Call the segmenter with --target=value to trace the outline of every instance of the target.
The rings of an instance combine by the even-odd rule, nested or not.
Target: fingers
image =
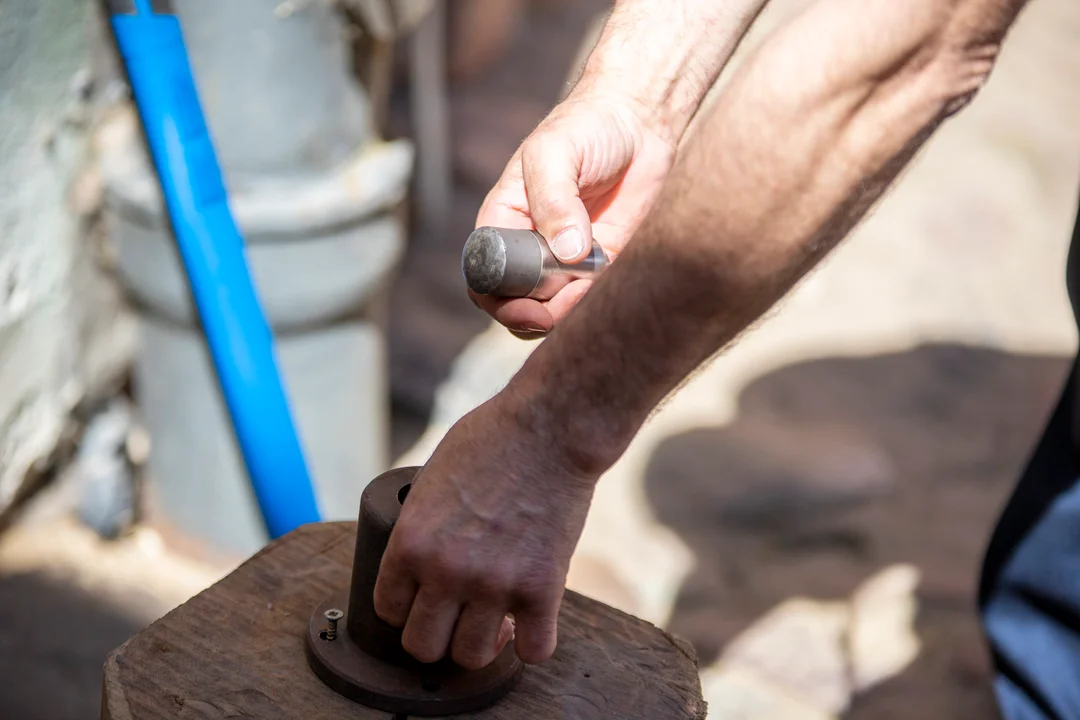
[[[458,621],[452,642],[451,655],[454,662],[467,669],[475,670],[486,666],[494,660],[513,636],[513,626],[497,606],[485,604],[471,603],[464,608]]]
[[[469,293],[472,301],[483,310],[521,339],[537,339],[542,338],[567,316],[580,301],[591,287],[593,279],[579,279],[571,282],[563,288],[550,300],[543,303],[530,299],[503,299]]]
[[[514,640],[515,636],[515,622],[510,616],[504,616],[496,645],[496,655],[502,652],[502,651],[508,643]]]
[[[406,625],[417,591],[417,586],[410,576],[402,572],[398,563],[388,562],[389,553],[384,555],[374,589],[374,607],[377,615],[386,622],[394,627],[401,628]]]
[[[557,636],[558,614],[561,603],[561,593],[543,604],[534,604],[515,611],[515,647],[518,657],[526,664],[538,664],[546,661],[553,655],[556,648]]]
[[[530,219],[528,202],[526,197],[520,149],[509,161],[500,178],[486,196],[477,215],[476,227],[489,226],[510,228],[533,229],[534,225]]]
[[[402,642],[404,649],[423,663],[439,661],[449,652],[454,662],[467,669],[480,669],[494,661],[509,641],[514,640],[516,654],[526,664],[538,664],[546,661],[555,653],[557,638],[557,618],[561,598],[543,606],[519,610],[512,622],[498,605],[480,601],[471,603],[462,608],[458,603],[437,592],[426,592],[423,588],[417,596],[403,633]]]
[[[450,645],[461,608],[460,604],[445,593],[430,591],[422,587],[418,593],[414,602],[402,635],[402,644],[405,650],[418,660],[425,663],[436,662],[445,656]]]
[[[568,315],[590,289],[593,281],[589,279],[573,280],[550,300],[543,303],[527,298],[507,299],[478,295],[469,291],[470,298],[477,307],[487,313],[521,339],[528,340],[541,339]]]
[[[518,637],[516,652],[524,663],[540,663],[550,658],[555,649],[558,603],[519,610],[521,633],[517,631],[518,624],[509,618],[501,604],[488,601],[473,601],[462,607],[455,595],[436,585],[426,585],[417,592],[415,584],[408,580],[399,580],[395,564],[381,570],[375,587],[375,610],[381,618],[395,627],[404,627],[401,646],[421,663],[437,662],[449,653],[456,663],[467,669],[479,669],[491,663],[502,651],[508,643]]]
[[[511,160],[499,181],[488,194],[478,214],[476,226],[533,229],[534,223],[530,217],[522,175],[520,150]],[[473,303],[521,339],[540,339],[555,325],[550,314],[540,302],[530,299],[509,299],[478,295],[468,289],[468,295]]]
[[[552,327],[562,322],[566,317],[582,299],[592,286],[593,279],[578,279],[571,282],[564,287],[550,300],[544,306],[551,320]]]
[[[500,179],[488,194],[477,216],[477,226],[537,229],[547,240],[554,254],[564,262],[579,262],[589,255],[592,243],[591,218],[579,194],[580,154],[562,135],[538,133],[528,139],[509,162]],[[572,282],[569,290],[564,290],[550,302],[544,303],[529,299],[507,299],[469,294],[472,301],[520,339],[542,339],[583,295],[588,285],[575,286]],[[556,308],[558,315],[550,311],[549,305]]]
[[[468,669],[478,669],[491,663],[511,640],[516,639],[516,652],[523,662],[536,664],[548,660],[555,650],[558,612],[562,594],[528,594],[510,603],[508,589],[513,583],[489,577],[483,587],[464,592],[465,585],[448,581],[445,577],[437,582],[416,582],[413,574],[402,569],[416,566],[400,560],[394,551],[387,551],[375,587],[375,610],[382,619],[396,627],[403,627],[402,642],[404,649],[423,663],[437,662],[449,653],[456,663]],[[505,614],[514,611],[516,621],[511,621]],[[555,583],[547,583],[552,587],[562,587]]]
[[[421,590],[417,596],[402,635],[402,644],[405,650],[418,660],[425,663],[437,662],[449,653],[454,662],[466,669],[475,670],[485,667],[495,660],[509,642],[514,641],[516,654],[524,663],[535,664],[544,662],[552,656],[556,648],[558,603],[546,608],[519,611],[513,621],[496,605],[480,602],[467,604],[463,610],[458,603],[439,593]]]
[[[552,251],[559,260],[568,263],[580,262],[588,256],[592,241],[591,218],[580,196],[581,154],[572,140],[565,135],[540,133],[533,136],[522,148],[522,160],[523,178],[532,222],[543,237],[547,239]]]
[[[498,322],[520,336],[542,336],[553,328],[555,324],[550,312],[538,301],[526,298],[509,299],[478,295],[470,292],[470,296],[475,304],[490,315]]]

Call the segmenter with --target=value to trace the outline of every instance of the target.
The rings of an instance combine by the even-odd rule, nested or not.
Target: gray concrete
[[[6,0],[0,7],[0,310],[0,511],[11,500],[32,462],[50,451],[68,420],[71,406],[121,370],[129,354],[130,336],[116,319],[119,309],[114,294],[94,270],[93,247],[83,236],[87,215],[95,210],[95,178],[85,173],[87,124],[90,120],[88,76],[85,69],[89,61],[89,3],[66,0]]]
[[[389,458],[389,399],[385,342],[381,331],[384,287],[406,244],[399,209],[407,191],[413,152],[408,140],[384,142],[374,134],[365,94],[350,69],[346,22],[329,3],[282,4],[272,0],[198,1],[177,4],[201,103],[230,194],[229,203],[244,239],[252,278],[275,339],[278,360],[323,518],[344,519],[354,516],[364,482],[385,469]],[[152,438],[147,477],[152,510],[171,523],[221,550],[248,556],[268,540],[234,436],[165,214],[161,193],[145,153],[132,107],[113,113],[97,134],[106,199],[105,218],[117,256],[117,275],[139,313],[139,340],[135,359],[134,392]]]

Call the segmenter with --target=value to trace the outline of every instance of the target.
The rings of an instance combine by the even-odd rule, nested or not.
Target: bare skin
[[[766,0],[619,0],[580,78],[566,101],[557,106],[515,153],[478,213],[477,225],[539,230],[563,262],[584,260],[595,237],[612,260],[621,253],[655,203],[672,166],[678,146],[703,99]],[[583,279],[569,285],[546,303],[529,299],[501,300],[473,295],[474,301],[521,337],[538,337],[551,330],[587,292],[592,281]]]
[[[658,201],[610,269],[588,291],[566,304],[554,329],[504,391],[460,420],[449,432],[418,477],[384,559],[374,599],[381,617],[405,629],[404,646],[423,661],[447,654],[468,668],[488,664],[511,636],[505,615],[516,618],[516,650],[525,663],[543,662],[555,649],[558,610],[569,562],[581,532],[596,480],[619,456],[662,399],[765,312],[851,230],[938,126],[968,102],[988,78],[1006,33],[1025,0],[818,0],[773,34],[738,72],[680,153],[681,158],[659,190]],[[509,304],[492,310],[507,320]]]

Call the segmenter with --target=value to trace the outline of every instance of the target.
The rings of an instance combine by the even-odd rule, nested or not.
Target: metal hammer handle
[[[505,298],[529,298],[546,301],[575,279],[594,277],[607,267],[608,261],[603,250],[594,240],[589,257],[577,264],[563,264],[553,255],[542,235],[533,230],[480,227],[471,233],[465,245],[462,256],[462,269],[468,288],[477,294]]]

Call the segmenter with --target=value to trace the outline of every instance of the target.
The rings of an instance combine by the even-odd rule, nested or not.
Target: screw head
[[[342,610],[336,608],[332,608],[324,611],[324,618],[329,621],[334,622],[338,621],[343,618],[344,614]]]

